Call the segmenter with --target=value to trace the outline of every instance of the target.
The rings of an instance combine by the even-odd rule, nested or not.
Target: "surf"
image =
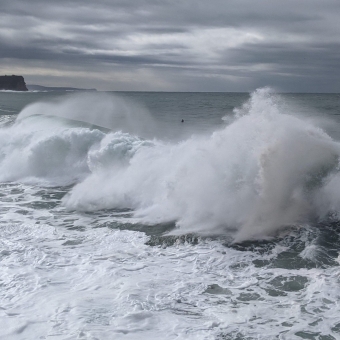
[[[74,95],[48,102],[34,103],[24,108],[13,125],[0,130],[0,180],[50,185],[73,185],[61,202],[67,210],[92,211],[107,209],[130,209],[133,213],[134,221],[147,225],[174,222],[176,227],[171,234],[187,234],[218,235],[231,233],[236,241],[271,237],[284,228],[323,219],[330,215],[337,216],[340,204],[340,190],[339,162],[340,144],[316,123],[288,110],[283,98],[268,88],[256,90],[243,105],[235,109],[233,115],[228,115],[214,132],[195,134],[181,140],[170,140],[157,136],[159,125],[144,108],[118,97],[98,94]]]
[[[75,186],[63,202],[69,209],[91,210],[119,207],[127,207],[134,210],[134,215],[143,223],[151,224],[175,221],[177,226],[173,233],[222,234],[229,230],[237,230],[234,241],[271,236],[284,227],[307,222],[311,219],[324,217],[331,208],[334,212],[336,208],[326,201],[330,199],[328,183],[338,177],[339,143],[335,141],[320,128],[305,120],[282,111],[277,100],[277,96],[272,90],[265,88],[254,92],[247,103],[235,111],[235,116],[231,123],[209,135],[199,137],[195,136],[175,144],[167,143],[157,140],[139,149],[123,168],[115,169],[110,167],[93,172],[82,182]]]

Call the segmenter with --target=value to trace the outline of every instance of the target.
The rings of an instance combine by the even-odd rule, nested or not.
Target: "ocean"
[[[53,92],[0,92],[0,339],[206,339],[229,340],[316,339],[323,340],[340,339],[340,94],[279,94],[268,87],[249,93]]]

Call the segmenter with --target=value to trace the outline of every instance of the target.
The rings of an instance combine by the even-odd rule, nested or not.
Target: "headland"
[[[12,75],[8,76],[7,75],[3,76],[0,76],[0,90],[22,91],[28,91],[26,84],[24,80],[23,76]]]

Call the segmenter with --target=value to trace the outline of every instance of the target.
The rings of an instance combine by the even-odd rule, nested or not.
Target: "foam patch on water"
[[[328,336],[336,336],[337,315],[340,311],[337,303],[338,287],[335,279],[340,273],[338,267],[308,269],[286,269],[263,266],[259,268],[256,263],[267,258],[274,259],[281,254],[277,249],[264,254],[227,248],[217,241],[201,240],[195,245],[181,243],[166,248],[146,246],[147,236],[139,232],[87,228],[81,232],[54,227],[48,224],[15,224],[2,228],[0,233],[1,251],[0,255],[3,268],[0,319],[0,335],[9,339],[24,336],[28,338],[39,336],[54,337],[134,339],[137,335],[140,339],[148,339],[160,336],[165,339],[186,338],[202,339],[235,336],[255,338],[265,330],[264,339],[271,339],[279,334],[288,338],[310,333]]]

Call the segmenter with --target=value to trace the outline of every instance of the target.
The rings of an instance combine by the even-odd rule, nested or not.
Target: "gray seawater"
[[[277,94],[269,89],[260,89],[252,93],[122,93],[0,92],[0,339],[328,339],[340,339],[340,255],[340,177],[339,173],[340,139],[340,94]]]

